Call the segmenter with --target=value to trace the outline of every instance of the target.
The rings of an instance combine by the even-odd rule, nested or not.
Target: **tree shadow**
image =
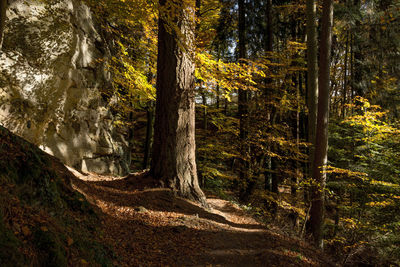
[[[104,209],[104,234],[114,247],[121,260],[120,265],[133,266],[279,266],[334,266],[325,255],[303,242],[295,239],[283,236],[273,232],[258,224],[243,224],[235,223],[220,215],[204,209],[195,203],[176,196],[170,189],[160,188],[158,182],[145,174],[141,174],[113,180],[84,181],[78,178],[71,179],[75,188],[86,196],[89,201],[99,206],[114,207],[112,210]],[[221,204],[218,208],[222,212],[235,212],[235,206]],[[168,217],[168,213],[177,213],[177,216]],[[166,212],[162,216],[156,212]],[[129,212],[121,216],[124,210]],[[143,207],[144,211],[140,211],[139,207]],[[162,217],[160,222],[157,216]]]
[[[190,215],[209,220],[219,223],[228,225],[232,227],[245,229],[262,230],[266,228],[259,224],[239,224],[228,220],[223,216],[216,214],[201,207],[195,203],[177,196],[170,189],[157,187],[159,186],[159,182],[143,174],[138,176],[130,176],[116,180],[110,181],[83,181],[77,178],[72,181],[85,195],[89,195],[93,200],[121,207],[126,207],[136,209],[139,207],[143,207],[148,210],[163,212],[171,212],[180,213],[184,215]]]
[[[157,226],[137,220],[133,220],[128,223],[121,219],[117,219],[110,215],[106,215],[120,231],[116,234],[108,232],[113,238],[117,237],[119,249],[123,250],[120,254],[133,255],[128,264],[132,266],[255,266],[335,266],[321,252],[296,240],[276,235],[268,231],[248,232],[250,231],[205,230],[188,227],[184,225],[174,226]]]

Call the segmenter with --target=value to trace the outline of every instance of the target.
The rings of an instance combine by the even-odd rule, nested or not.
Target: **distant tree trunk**
[[[220,87],[218,82],[217,81],[216,90],[216,109],[219,109],[220,107]],[[219,48],[218,46],[217,61],[221,60],[220,59],[220,55]],[[217,67],[218,72],[219,71],[219,67]]]
[[[228,100],[225,96],[224,101],[224,110],[223,111],[224,115],[227,115],[228,111]]]
[[[216,109],[219,109],[220,107],[220,87],[218,83],[216,86]]]
[[[265,15],[266,28],[265,49],[266,52],[273,52],[273,42],[272,19],[272,0],[267,0],[266,4]],[[278,185],[277,180],[276,170],[272,168],[276,166],[276,158],[271,158],[271,156],[267,155],[267,159],[266,161],[268,169],[264,173],[264,179],[265,187],[272,191],[274,187],[272,185]],[[271,104],[272,100],[272,88],[273,90],[272,83],[273,81],[271,77],[267,77],[265,80],[265,100],[266,118],[272,125],[272,120],[274,109]],[[269,145],[268,149],[275,152],[272,145]],[[277,210],[273,206],[272,210]],[[278,193],[276,189],[276,193]]]
[[[300,140],[301,130],[300,126],[301,116],[301,94],[303,81],[301,72],[299,72],[298,75],[298,85],[296,94],[297,106],[296,118],[295,131],[296,143],[296,147],[299,152],[301,151],[300,144]],[[295,164],[296,174],[293,178],[293,181],[292,179],[293,184],[291,188],[291,192],[293,196],[297,198],[297,190],[299,186],[299,182],[302,175],[301,165],[300,164],[299,160],[295,160]]]
[[[208,124],[207,119],[207,99],[205,91],[206,90],[202,88],[200,93],[202,98],[203,110],[203,129],[206,130],[207,130],[207,122]]]
[[[154,177],[159,179],[163,185],[172,189],[181,196],[201,203],[206,207],[205,196],[198,184],[197,168],[195,158],[195,113],[194,90],[194,32],[195,28],[194,9],[194,3],[181,0],[160,0],[160,9],[158,39],[157,78],[156,86],[157,90],[156,108],[155,115],[153,153],[150,174]],[[180,10],[174,10],[172,17],[173,27],[168,27],[167,24],[171,25],[171,9],[165,8],[166,4],[173,2]]]
[[[312,177],[312,164],[314,160],[315,133],[316,129],[317,113],[318,91],[318,79],[317,52],[316,13],[316,5],[315,0],[307,0],[307,23],[306,27],[307,35],[307,89],[308,125],[308,141],[311,145],[309,151],[309,176]]]
[[[146,136],[144,154],[143,165],[143,169],[147,169],[149,165],[151,147],[153,135],[153,131],[154,113],[154,104],[150,103],[147,108],[146,112],[147,118],[146,132]]]
[[[273,51],[273,41],[272,22],[272,0],[267,0],[266,7],[266,25],[267,23],[266,30],[266,51]]]
[[[349,42],[349,32],[347,32],[346,35],[345,53],[344,66],[343,88],[342,103],[342,118],[344,118],[346,117],[346,113],[347,95],[347,84],[348,76],[347,78],[348,68],[348,60]]]
[[[350,45],[350,68],[351,86],[350,98],[349,102],[352,103],[354,98],[354,34],[351,34]],[[350,112],[351,116],[353,113],[353,107],[351,107]]]
[[[238,91],[238,113],[240,124],[240,132],[239,134],[240,138],[240,142],[241,150],[242,157],[246,157],[248,151],[248,146],[246,142],[247,136],[248,104],[248,92],[240,88]],[[245,0],[238,0],[239,15],[238,24],[238,33],[239,37],[238,50],[238,59],[246,59],[246,35],[245,12]],[[248,190],[249,179],[248,170],[248,165],[245,159],[241,159],[239,176],[241,181],[240,196],[241,200],[246,201],[250,193]]]
[[[333,11],[333,0],[323,0],[323,7],[321,31],[319,69],[319,86],[318,109],[317,117],[316,138],[315,154],[313,168],[313,177],[315,184],[312,189],[311,200],[312,201],[310,213],[310,230],[316,246],[322,248],[323,244],[324,197],[324,193],[326,181],[326,176],[325,169],[327,162],[328,138],[329,104],[330,94],[329,90],[330,86],[330,64],[332,37]]]
[[[4,33],[5,24],[6,14],[7,4],[7,0],[0,0],[0,51],[2,48]]]
[[[239,33],[238,54],[239,59],[246,59],[246,36],[245,13],[245,9],[244,0],[238,0],[239,11],[238,32]],[[240,122],[240,137],[242,141],[246,138],[247,133],[246,124],[247,114],[248,110],[247,109],[247,105],[248,95],[246,90],[240,89],[238,91],[238,110]]]
[[[129,105],[130,109],[129,114],[129,121],[133,123],[132,124],[129,128],[128,131],[128,143],[129,153],[127,153],[127,164],[129,168],[130,168],[132,161],[132,153],[134,146],[134,125],[133,120],[134,116],[133,109],[133,105],[132,100]],[[129,98],[132,99],[132,95],[131,94]]]
[[[362,72],[363,70],[361,62],[362,62],[362,46],[361,42],[362,40],[358,34],[356,33],[362,31],[361,30],[361,23],[360,19],[356,19],[355,25],[356,29],[356,32],[353,36],[354,46],[353,44],[354,54],[354,62],[353,60],[354,68],[354,73],[353,77],[352,84],[353,89],[357,96],[363,96],[364,94],[362,83],[362,76],[363,78]],[[358,14],[361,14],[361,1],[359,0],[354,0],[354,8],[357,10]]]

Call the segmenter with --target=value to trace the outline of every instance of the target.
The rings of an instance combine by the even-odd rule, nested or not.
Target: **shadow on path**
[[[119,260],[116,264],[120,266],[256,266],[333,266],[322,253],[301,241],[273,233],[247,216],[244,211],[226,201],[214,198],[209,200],[210,205],[216,209],[206,210],[196,204],[184,199],[175,196],[171,190],[158,187],[157,181],[145,175],[132,175],[125,178],[110,180],[104,180],[101,176],[93,177],[89,176],[81,177],[84,181],[75,177],[72,182],[77,190],[83,193],[91,203],[95,204],[104,212],[103,223],[104,238],[111,246],[115,247]],[[235,217],[242,218],[244,223],[231,220]]]

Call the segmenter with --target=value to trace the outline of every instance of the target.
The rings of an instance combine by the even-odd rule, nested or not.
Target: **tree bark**
[[[273,41],[272,22],[272,0],[267,0],[266,7],[266,45],[266,51],[273,51]]]
[[[160,0],[160,8],[158,42],[157,73],[156,91],[157,93],[154,132],[153,154],[150,173],[154,177],[159,179],[163,185],[172,189],[180,196],[199,202],[206,207],[205,196],[199,187],[195,157],[195,113],[194,90],[194,52],[195,8],[193,3],[181,0]],[[171,9],[165,8],[166,4],[172,4],[179,10],[174,10],[174,14],[167,14]],[[173,27],[169,27],[172,23]]]
[[[354,62],[353,60],[354,68],[354,75],[352,76],[353,80],[352,81],[352,85],[353,89],[357,96],[364,96],[364,90],[362,84],[363,73],[362,60],[362,40],[359,35],[359,34],[356,33],[360,33],[361,29],[361,23],[360,19],[356,19],[355,26],[355,32],[353,36],[353,40],[354,42],[353,46]],[[354,0],[354,7],[357,11],[360,15],[361,13],[361,1],[359,0]]]
[[[342,110],[341,114],[343,119],[346,117],[346,113],[347,95],[347,83],[348,79],[347,75],[348,71],[348,60],[349,42],[349,31],[348,33],[347,31],[346,36],[345,52],[344,67],[343,84],[342,103]]]
[[[6,14],[7,4],[7,0],[0,0],[0,51],[2,48],[4,33],[5,24]]]
[[[323,7],[321,31],[319,69],[319,90],[318,105],[315,152],[314,156],[313,173],[314,185],[312,189],[311,199],[310,222],[310,230],[316,246],[322,248],[323,246],[323,231],[324,209],[324,193],[326,181],[326,176],[325,169],[327,162],[328,138],[329,104],[330,95],[329,91],[330,85],[330,64],[332,37],[333,11],[333,0],[323,0]]]
[[[238,34],[239,32],[238,55],[239,59],[246,59],[246,34],[245,15],[245,11],[244,0],[239,0],[238,3],[239,9]],[[240,89],[238,91],[238,110],[240,122],[240,136],[241,140],[245,140],[247,133],[246,125],[247,109],[247,105],[248,95],[246,90]]]
[[[310,165],[308,169],[310,178],[312,175],[312,164],[314,160],[315,135],[316,127],[317,113],[318,91],[318,77],[317,54],[317,38],[316,27],[317,29],[316,20],[316,5],[315,0],[307,0],[306,13],[307,11],[307,23],[306,27],[307,35],[307,89],[308,125],[308,142],[312,144],[309,149],[309,159]]]
[[[147,108],[146,113],[147,117],[146,132],[145,147],[144,152],[143,165],[143,169],[147,169],[149,165],[151,147],[152,145],[153,132],[154,112],[154,103],[150,102]]]
[[[246,201],[250,193],[248,190],[249,180],[248,170],[248,166],[247,162],[244,158],[248,152],[248,146],[246,141],[247,137],[247,133],[248,127],[247,123],[248,111],[248,92],[240,88],[238,91],[238,113],[240,124],[239,134],[240,140],[240,150],[243,158],[240,160],[240,169],[239,176],[241,182],[240,195],[241,200]],[[238,50],[238,59],[246,59],[246,35],[245,12],[245,0],[238,0],[239,15],[238,22],[238,33],[239,37]]]

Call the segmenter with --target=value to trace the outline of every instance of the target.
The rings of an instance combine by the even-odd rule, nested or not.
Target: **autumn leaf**
[[[31,233],[30,229],[26,226],[24,226],[21,228],[23,235],[27,236],[31,234]]]

